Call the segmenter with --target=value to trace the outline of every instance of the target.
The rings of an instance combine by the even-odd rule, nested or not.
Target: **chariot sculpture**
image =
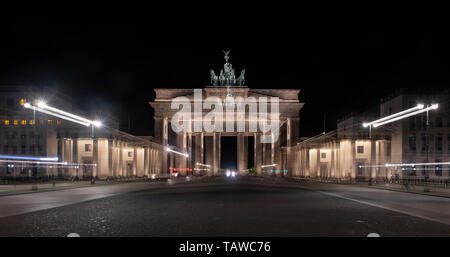
[[[237,78],[236,79],[234,68],[233,70],[232,66],[233,65],[228,62],[229,58],[229,55],[230,51],[223,51],[225,55],[224,59],[225,59],[224,69],[220,70],[219,76],[216,75],[213,69],[210,70],[211,81],[211,85],[216,86],[220,85],[221,86],[244,86],[245,82],[245,70],[243,69],[240,74],[241,75]]]

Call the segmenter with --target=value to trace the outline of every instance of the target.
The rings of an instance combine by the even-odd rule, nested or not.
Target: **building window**
[[[21,120],[21,125],[26,125],[27,124],[26,120]]]
[[[416,119],[413,118],[409,119],[409,126],[410,130],[415,130],[416,125],[415,120]]]
[[[61,125],[61,120],[57,120],[56,123],[57,125]]]
[[[359,154],[363,154],[364,152],[364,146],[360,145],[358,146],[357,147],[357,153]]]
[[[128,151],[128,157],[133,157],[133,152],[132,151]]]
[[[438,135],[437,134],[435,143],[436,147],[435,145],[437,151],[442,151],[443,147],[443,139],[442,135]]]
[[[4,123],[5,125],[9,125],[10,123],[10,121],[9,120],[5,120]]]
[[[44,121],[43,120],[39,120],[39,125],[43,125],[44,123]]]
[[[321,153],[321,158],[326,158],[326,153]]]
[[[450,152],[450,133],[447,138],[447,144],[448,152]]]
[[[364,167],[365,163],[361,162],[359,164],[358,162],[357,170],[357,174],[358,176],[362,176],[363,174],[363,169],[364,171],[363,165]]]
[[[85,144],[85,152],[92,152],[92,144]]]
[[[48,121],[48,125],[52,125],[52,120],[48,120],[47,123]]]
[[[29,123],[31,125],[35,125],[35,121],[34,120],[30,120]]]
[[[18,120],[14,120],[13,124],[16,125],[18,125]]]
[[[442,176],[442,165],[436,165],[435,168],[435,175],[438,176]],[[440,161],[441,160],[436,160],[436,163],[439,163]]]
[[[427,144],[428,146],[427,142],[427,138],[426,134],[422,134],[421,137],[421,143],[422,141],[421,146],[422,144],[421,149],[422,151],[426,151],[427,149]]]
[[[438,128],[442,128],[443,126],[443,124],[442,117],[437,117],[436,120],[436,127]]]
[[[25,102],[26,104],[26,99],[22,98],[21,100],[20,98],[20,105],[23,106],[24,106]]]
[[[417,136],[413,135],[409,137],[409,150],[414,151],[416,151],[416,137]]]

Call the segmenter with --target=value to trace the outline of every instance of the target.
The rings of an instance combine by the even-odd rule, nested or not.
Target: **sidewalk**
[[[0,196],[1,196],[30,193],[51,191],[68,189],[86,187],[97,186],[117,183],[118,182],[106,181],[96,181],[94,185],[89,181],[62,182],[60,181],[54,184],[51,182],[40,183],[42,182],[32,183],[17,184],[15,185],[11,184],[5,185],[0,185]]]
[[[428,187],[429,191],[428,192],[424,192],[425,187],[421,185],[409,185],[408,188],[401,184],[379,183],[368,187],[373,188],[388,190],[404,192],[411,193],[426,195],[444,197],[450,198],[450,188],[443,188],[430,186]]]
[[[5,196],[21,194],[25,194],[42,192],[62,190],[89,187],[101,186],[108,185],[123,184],[140,182],[144,182],[154,184],[174,184],[187,182],[192,181],[198,182],[203,180],[207,180],[207,177],[194,177],[190,176],[188,181],[185,177],[172,178],[169,180],[170,177],[160,177],[154,180],[141,178],[125,178],[114,180],[107,181],[103,180],[96,180],[94,185],[89,181],[55,181],[54,185],[51,181],[47,182],[25,183],[13,185],[15,184],[0,185],[0,197]]]
[[[425,195],[443,197],[450,198],[450,188],[447,188],[431,186],[428,186],[429,192],[424,192],[424,186],[420,185],[412,185],[410,184],[408,190],[403,184],[387,183],[383,183],[383,182],[375,184],[369,186],[367,182],[350,182],[344,181],[340,183],[333,181],[322,180],[313,178],[301,178],[293,177],[294,180],[298,180],[308,182],[313,182],[317,183],[343,185],[352,185],[357,186],[377,189],[384,190],[396,191],[401,192],[418,194]]]

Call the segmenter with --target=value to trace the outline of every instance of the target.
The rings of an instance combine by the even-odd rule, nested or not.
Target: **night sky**
[[[301,136],[311,136],[323,131],[323,118],[325,113],[327,131],[335,129],[337,119],[352,111],[361,111],[376,105],[381,97],[399,88],[416,87],[448,87],[450,62],[448,33],[422,26],[393,25],[380,27],[352,27],[338,26],[314,27],[292,24],[285,26],[256,27],[254,23],[233,27],[233,34],[224,33],[218,26],[213,28],[205,26],[165,28],[152,22],[110,22],[106,19],[91,21],[24,17],[3,20],[1,24],[0,63],[0,85],[40,85],[53,86],[72,96],[75,105],[92,113],[105,110],[118,117],[122,130],[128,131],[128,115],[131,122],[131,133],[138,135],[153,135],[152,112],[147,102],[154,98],[153,88],[201,88],[209,84],[209,69],[220,70],[224,62],[222,50],[231,49],[230,61],[237,72],[246,68],[246,83],[251,88],[301,88],[300,99],[306,104],[301,113]]]

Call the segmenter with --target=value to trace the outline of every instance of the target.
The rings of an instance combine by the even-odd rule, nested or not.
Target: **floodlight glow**
[[[185,157],[186,157],[190,156],[186,153],[176,152],[178,151],[173,150],[168,147],[166,147],[166,151],[169,152],[170,152],[181,155]]]
[[[423,166],[427,166],[444,165],[450,165],[450,162],[433,162],[431,163],[410,163],[394,164],[390,164],[388,163],[384,166],[389,167],[408,167]]]
[[[424,107],[424,105],[422,104],[418,104],[417,106],[400,112],[393,114],[377,120],[371,122],[365,123],[363,123],[363,127],[368,127],[372,125],[374,125],[374,127],[376,127],[375,124],[378,123],[403,115],[414,111],[423,109]]]
[[[439,107],[438,104],[434,104],[426,108],[413,112],[397,117],[378,123],[373,124],[373,128],[374,126],[375,128],[389,123],[403,119],[409,117],[426,112],[430,110],[434,110],[438,108]]]
[[[201,166],[211,167],[211,165],[200,163],[197,162],[196,165]]]
[[[236,173],[235,171],[232,171],[231,174],[232,177],[235,177]]]
[[[205,169],[207,168],[203,169],[199,168],[195,168],[192,170],[199,171],[208,171],[211,169]]]
[[[76,119],[87,123],[94,124],[94,121],[92,121],[88,119],[72,114],[47,105],[46,103],[39,102],[37,106],[43,109],[49,110],[56,113]]]
[[[430,162],[428,163],[401,163],[395,164],[387,163],[383,165],[361,165],[358,167],[363,168],[373,168],[392,167],[407,167],[426,166],[447,165],[450,165],[450,162]]]
[[[85,126],[90,126],[90,123],[84,122],[74,119],[49,111],[42,109],[38,107],[34,107],[35,110],[46,114],[61,118],[62,119],[68,120]]]
[[[227,178],[228,177],[231,175],[230,171],[227,171],[226,174]]]
[[[101,127],[103,125],[101,121],[96,120],[96,121],[93,122],[94,126],[99,127]]]
[[[37,106],[41,108],[44,108],[48,105],[43,101],[39,101],[37,104]]]
[[[24,106],[26,108],[33,108],[38,111],[41,112],[67,120],[83,125],[88,126],[93,125],[91,126],[101,127],[102,125],[101,121],[94,121],[75,115],[58,109],[47,105],[44,101],[40,101],[37,103],[37,107],[33,106],[29,103],[25,103]]]
[[[0,155],[0,159],[5,159],[22,160],[28,160],[45,161],[58,161],[58,157],[43,157],[25,156],[20,156],[4,155]]]

